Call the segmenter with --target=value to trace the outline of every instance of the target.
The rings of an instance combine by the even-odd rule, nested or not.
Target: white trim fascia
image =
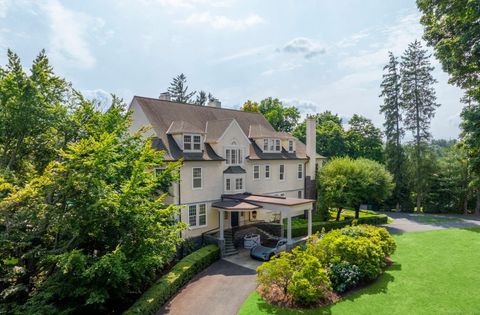
[[[237,119],[232,119],[232,120],[228,126],[219,138],[218,137],[217,143],[221,142],[223,138],[227,132],[231,127],[233,123],[235,123],[239,129],[244,138],[249,145],[251,143],[250,139],[246,136],[242,129],[236,120]]]

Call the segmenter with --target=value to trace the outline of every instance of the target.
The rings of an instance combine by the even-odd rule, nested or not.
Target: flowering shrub
[[[341,293],[346,291],[357,286],[363,277],[359,267],[346,261],[342,261],[338,262],[332,263],[330,265],[329,274],[333,289],[337,292]]]

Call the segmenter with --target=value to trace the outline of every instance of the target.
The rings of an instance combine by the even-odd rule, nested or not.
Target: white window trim
[[[280,164],[279,167],[279,181],[285,181],[286,177],[286,170],[285,165],[286,164]],[[282,180],[280,176],[282,175],[281,168],[281,167],[283,165],[283,178]]]
[[[246,184],[246,178],[245,174],[228,174],[228,176],[224,177],[223,182],[224,193],[231,194],[240,193],[245,191]],[[239,178],[242,180],[242,188],[240,189],[236,189],[236,179]],[[226,185],[227,179],[230,179],[230,188],[232,189],[228,190],[226,189]]]
[[[225,178],[224,183],[224,191],[227,192],[233,191],[232,190],[232,178]],[[230,189],[227,189],[227,180],[228,180],[230,185]]]
[[[290,139],[288,141],[288,152],[290,153],[294,153],[295,151],[295,144],[294,140]],[[290,143],[292,146],[292,150],[290,150]]]
[[[282,150],[282,143],[281,139],[277,138],[263,138],[262,142],[262,146],[263,152],[270,153],[280,153]],[[265,139],[268,140],[268,149],[266,150],[264,150],[264,143]],[[276,141],[279,141],[279,150],[276,150]],[[269,149],[273,146],[274,150]]]
[[[208,226],[208,205],[205,203],[200,203],[196,204],[189,204],[187,207],[187,221],[190,230],[196,229],[203,228]],[[196,218],[196,225],[191,227],[190,222],[190,206],[195,206],[196,208],[195,216]],[[203,205],[201,204],[205,205],[205,224],[203,225],[199,225],[200,221],[200,205]]]
[[[225,164],[229,166],[243,166],[245,162],[245,155],[244,157],[245,148],[242,146],[225,146],[224,149]],[[238,163],[238,160],[236,164],[228,163],[227,156],[227,150],[240,150],[241,163]],[[231,159],[231,156],[230,157]]]
[[[266,164],[264,168],[264,174],[265,180],[271,180],[272,176],[272,168],[270,164]],[[266,169],[267,165],[269,169],[269,176],[267,177],[266,173]]]
[[[243,177],[236,177],[235,180],[235,191],[240,191],[244,190],[245,183]],[[241,186],[240,188],[237,188],[237,180],[240,180]]]
[[[261,178],[261,174],[260,165],[253,165],[252,171],[253,175],[253,180],[256,181],[260,180]],[[259,169],[258,170],[258,178],[255,178],[255,168]]]
[[[192,190],[202,190],[203,188],[203,168],[201,167],[192,167]],[[201,175],[200,177],[201,185],[200,187],[194,187],[194,178],[195,180],[194,173],[194,169],[200,169]]]
[[[301,163],[297,165],[297,177],[296,175],[297,179],[298,180],[303,180],[304,178],[304,173],[305,169],[303,164]],[[302,169],[301,170],[301,175],[303,176],[299,177],[298,174],[299,176],[299,165]]]
[[[202,152],[203,150],[203,146],[202,135],[200,134],[193,134],[187,133],[189,134],[182,134],[182,146],[183,152]],[[192,149],[188,150],[185,149],[185,136],[189,136],[191,137],[191,141]],[[194,136],[199,136],[200,138],[200,149],[198,150],[193,149],[194,147],[194,140],[193,142]]]

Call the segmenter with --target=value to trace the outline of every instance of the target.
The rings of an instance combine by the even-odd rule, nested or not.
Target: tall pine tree
[[[173,78],[173,81],[172,81],[168,90],[171,96],[173,101],[181,103],[191,103],[191,98],[195,95],[196,91],[190,92],[188,92],[187,80],[186,76],[182,73],[181,74]]]
[[[384,124],[386,140],[385,158],[388,170],[392,173],[395,186],[392,195],[390,204],[395,206],[397,210],[409,210],[410,204],[408,182],[405,165],[406,165],[406,157],[401,142],[404,135],[402,124],[401,91],[401,82],[399,64],[398,58],[391,52],[389,52],[389,62],[384,68],[383,80],[381,86],[382,90],[380,96],[383,97],[383,103],[380,107],[380,113],[384,114],[385,120]]]
[[[405,114],[404,122],[406,129],[412,132],[414,139],[415,155],[414,153],[415,176],[416,210],[419,211],[421,206],[422,198],[425,193],[424,180],[422,180],[425,176],[421,161],[422,157],[422,153],[431,135],[429,130],[431,121],[439,104],[436,103],[436,95],[433,86],[437,81],[433,78],[432,73],[434,69],[430,62],[430,54],[424,49],[419,41],[416,40],[410,44],[402,56],[401,67],[401,101]]]

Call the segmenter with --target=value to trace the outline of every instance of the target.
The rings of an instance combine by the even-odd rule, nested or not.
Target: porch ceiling
[[[243,194],[226,195],[222,195],[222,199],[228,199],[236,201],[244,201],[250,203],[256,204],[260,203],[267,204],[282,206],[294,206],[312,203],[316,200],[308,199],[292,198],[288,197],[272,196],[255,194],[247,193],[241,193]]]
[[[230,211],[250,211],[262,208],[261,206],[253,204],[248,202],[233,200],[228,200],[224,201],[214,202],[211,207],[218,208]]]

